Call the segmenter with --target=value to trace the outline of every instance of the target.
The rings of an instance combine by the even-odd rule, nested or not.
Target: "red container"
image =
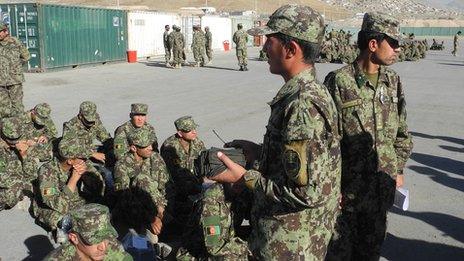
[[[133,50],[128,50],[127,53],[127,59],[128,63],[133,63],[137,62],[137,51]]]
[[[223,46],[225,51],[229,51],[230,49],[230,44],[228,40],[224,40],[226,41],[223,41]]]

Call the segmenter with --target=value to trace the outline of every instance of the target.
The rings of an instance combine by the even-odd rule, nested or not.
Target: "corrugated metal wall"
[[[142,11],[130,11],[128,14],[128,45],[130,50],[136,50],[139,58],[143,57],[147,58],[151,56],[164,54],[164,47],[163,40],[164,26],[168,25],[172,26],[174,24],[180,25],[181,17],[176,14]]]
[[[212,34],[212,48],[217,49],[224,50],[223,42],[225,41],[232,42],[232,35],[230,30],[232,22],[230,18],[215,16],[203,16],[201,19],[201,26],[204,31],[204,27],[208,26]]]

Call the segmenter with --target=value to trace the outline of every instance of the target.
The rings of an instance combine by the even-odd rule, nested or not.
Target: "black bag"
[[[195,175],[199,177],[205,177],[210,178],[215,176],[221,173],[227,169],[223,162],[217,157],[217,152],[223,152],[227,156],[233,161],[241,166],[245,167],[246,163],[246,160],[242,150],[240,149],[224,149],[212,147],[212,148],[208,150],[202,151],[197,159],[195,159],[194,164],[195,168],[194,169]]]

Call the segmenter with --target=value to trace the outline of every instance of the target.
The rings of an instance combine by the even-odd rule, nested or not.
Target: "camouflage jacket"
[[[210,32],[205,32],[205,46],[208,48],[212,48],[212,33]]]
[[[205,35],[203,31],[194,31],[193,33],[192,46],[192,50],[193,48],[197,48],[199,49],[204,48],[206,41]]]
[[[28,139],[33,139],[37,138],[41,136],[45,136],[48,139],[56,138],[58,134],[57,133],[56,127],[54,123],[50,120],[49,124],[46,125],[41,128],[37,128],[32,119],[30,112],[25,112],[22,117],[24,125],[23,129],[24,131],[25,137]]]
[[[39,208],[36,213],[43,221],[51,226],[55,226],[62,216],[71,210],[90,202],[98,202],[103,195],[105,188],[105,183],[100,173],[92,166],[90,162],[87,162],[87,172],[83,174],[77,185],[77,190],[73,193],[67,186],[68,180],[71,174],[71,171],[65,171],[61,168],[60,163],[56,157],[52,160],[42,165],[39,171],[39,193],[36,200],[38,204]],[[51,218],[52,220],[47,220]]]
[[[115,190],[121,190],[131,187],[137,187],[149,193],[157,206],[166,206],[167,202],[166,189],[166,184],[170,178],[165,164],[159,153],[153,152],[150,158],[144,159],[140,166],[136,161],[133,153],[128,153],[124,155],[124,157],[117,161],[114,172],[115,182]]]
[[[10,188],[18,182],[30,182],[37,178],[37,170],[38,166],[37,162],[35,158],[29,156],[24,159],[20,159],[18,155],[15,150],[11,148],[2,140],[0,140],[0,188]]]
[[[241,30],[236,31],[233,36],[233,41],[236,45],[236,49],[247,49],[248,35],[243,29],[239,29]]]
[[[107,142],[111,137],[109,133],[105,128],[102,123],[100,119],[97,119],[96,123],[92,127],[88,128],[82,123],[78,116],[75,117],[68,121],[63,124],[63,137],[66,137],[68,135],[72,135],[82,141],[80,143],[88,149],[85,150],[89,151],[88,157],[89,159],[94,151],[95,153],[95,147],[94,143],[96,139],[97,140],[102,143]]]
[[[130,120],[125,123],[117,128],[114,134],[114,144],[113,146],[116,159],[119,159],[123,157],[125,153],[129,152],[129,143],[128,138],[129,134],[133,132],[136,128]],[[153,145],[153,150],[158,152],[158,143],[155,130],[153,126],[146,122],[141,128],[148,129],[152,135],[152,140],[154,140]]]
[[[198,182],[193,173],[194,167],[194,160],[199,156],[200,152],[206,149],[204,143],[198,137],[190,143],[189,151],[187,152],[181,144],[180,138],[175,134],[165,140],[160,150],[169,172],[175,185],[178,194],[188,195],[197,192]]]
[[[0,86],[7,86],[12,85],[19,84],[25,81],[23,71],[22,65],[29,60],[29,53],[26,47],[17,39],[8,35],[7,37],[0,42]]]
[[[317,82],[314,67],[303,71],[285,83],[271,102],[271,113],[264,138],[259,170],[248,170],[244,177],[246,186],[253,191],[254,201],[251,217],[251,223],[253,230],[249,245],[258,259],[269,260],[287,259],[292,260],[320,260],[320,256],[315,257],[315,253],[324,252],[324,247],[330,238],[338,211],[338,200],[340,192],[341,159],[336,107],[327,89]],[[299,239],[292,243],[295,237]]]
[[[356,62],[328,74],[325,80],[326,85],[333,97],[340,113],[341,123],[343,168],[343,181],[348,182],[357,175],[365,174],[370,175],[379,171],[383,172],[394,178],[398,174],[402,174],[404,167],[412,149],[412,140],[408,130],[406,119],[406,105],[403,88],[399,77],[394,71],[384,66],[380,67],[377,87],[370,83]]]
[[[174,49],[181,49],[185,48],[185,42],[183,34],[180,32],[174,31],[169,34],[169,43],[171,48]]]
[[[76,252],[76,247],[68,242],[54,250],[47,255],[43,260],[46,261],[76,261],[80,260],[80,259]],[[125,251],[120,243],[117,240],[113,239],[109,241],[106,255],[103,260],[112,261],[130,261],[134,259],[127,253]]]
[[[171,49],[171,47],[169,41],[169,34],[171,34],[167,31],[164,31],[163,36],[163,42],[164,48]]]

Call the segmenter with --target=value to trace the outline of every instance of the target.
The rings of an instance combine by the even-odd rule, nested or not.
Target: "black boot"
[[[242,67],[241,65],[239,71],[244,71],[243,65]]]
[[[243,67],[243,71],[248,71],[248,69],[246,65],[244,66]]]

